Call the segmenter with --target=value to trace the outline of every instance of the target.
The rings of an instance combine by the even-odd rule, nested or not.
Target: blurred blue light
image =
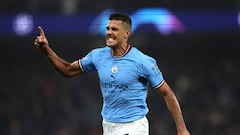
[[[16,34],[20,36],[28,35],[33,29],[33,25],[34,25],[33,21],[33,17],[29,14],[25,13],[21,13],[16,16],[15,17],[13,21],[13,29]]]
[[[143,8],[130,13],[133,23],[132,33],[138,33],[138,32],[146,34],[158,33],[161,35],[167,35],[173,33],[179,34],[186,33],[199,32],[203,33],[212,32],[240,31],[240,12],[235,10],[191,10],[177,11],[173,12],[163,8]],[[32,15],[25,13],[21,13],[15,16],[0,14],[0,36],[10,36],[15,35],[24,36],[28,36],[32,34],[38,34],[37,25],[41,25],[44,29],[48,35],[64,35],[75,34],[104,35],[108,19],[109,14],[116,12],[112,9],[108,9],[103,11],[98,15],[86,13],[83,12],[75,15],[69,16],[64,16],[59,14],[45,15]]]
[[[106,26],[107,24],[109,15],[115,11],[111,9],[107,9],[100,13],[101,14],[97,16],[92,22],[89,27],[88,33],[92,35],[99,35],[97,34],[105,35]]]
[[[168,10],[164,8],[145,8],[137,10],[132,16],[131,15],[133,22],[133,33],[139,26],[140,28],[142,24],[152,24],[157,30],[160,34],[169,35],[167,34],[176,33],[183,33],[184,31],[184,27],[180,20],[172,13]]]
[[[238,24],[240,28],[240,12],[239,10],[238,17]]]
[[[146,24],[150,24],[154,26],[160,34],[167,35],[173,33],[183,33],[184,31],[184,27],[180,20],[173,14],[168,10],[163,8],[143,8],[138,10],[131,15],[130,15],[132,19],[133,23],[132,28],[132,33],[134,33],[137,29],[138,28],[142,26],[140,25]],[[106,9],[108,10],[104,10],[100,15],[99,14],[96,18],[91,24],[89,29],[89,33],[92,34],[100,34],[104,35],[105,33],[108,17],[111,13],[114,13],[114,10],[110,9]]]

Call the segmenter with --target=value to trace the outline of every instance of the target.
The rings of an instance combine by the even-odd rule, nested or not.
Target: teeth
[[[112,41],[113,41],[113,38],[110,38],[107,40]]]

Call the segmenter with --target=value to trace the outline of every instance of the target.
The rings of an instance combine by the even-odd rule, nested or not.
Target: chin
[[[107,46],[112,47],[116,46],[114,45],[116,44],[111,44],[107,43]]]

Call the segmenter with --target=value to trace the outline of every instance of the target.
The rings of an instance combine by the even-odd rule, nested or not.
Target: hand
[[[44,31],[41,26],[38,26],[39,34],[39,36],[36,36],[36,37],[34,44],[40,49],[42,49],[49,46],[48,41],[44,33]]]

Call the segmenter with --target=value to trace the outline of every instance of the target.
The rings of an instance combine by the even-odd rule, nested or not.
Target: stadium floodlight
[[[28,35],[28,34],[32,32],[34,23],[33,20],[33,19],[32,15],[25,13],[21,13],[17,15],[16,15],[13,21],[13,30],[17,35],[22,36]]]

